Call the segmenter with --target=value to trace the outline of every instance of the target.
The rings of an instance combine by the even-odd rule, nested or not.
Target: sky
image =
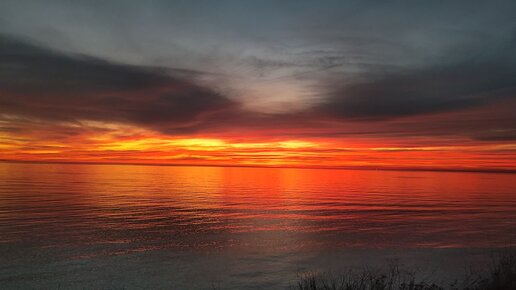
[[[516,1],[87,1],[4,1],[0,2],[0,160],[165,164],[393,168],[463,170],[516,170]]]

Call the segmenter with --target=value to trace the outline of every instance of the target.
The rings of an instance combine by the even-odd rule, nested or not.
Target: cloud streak
[[[450,63],[442,63],[435,65],[386,73],[372,73],[353,83],[340,86],[339,80],[327,83],[328,98],[317,108],[322,114],[343,119],[378,120],[440,112],[454,111],[462,109],[486,104],[516,97],[516,40],[512,39],[496,51],[481,54],[465,59],[454,60]]]
[[[192,79],[187,78],[183,72],[169,69],[118,64],[87,56],[62,53],[48,49],[11,37],[0,35],[0,113],[6,115],[17,115],[48,120],[65,121],[93,120],[132,123],[154,128],[165,126],[169,128],[183,128],[202,121],[205,115],[235,107],[236,103],[208,88],[199,85]]]
[[[14,121],[12,115],[29,119],[75,123],[88,120],[136,125],[171,135],[200,133],[237,134],[241,132],[251,135],[261,134],[292,135],[297,137],[376,136],[465,135],[478,140],[513,140],[516,135],[513,114],[507,111],[507,106],[513,106],[516,95],[516,60],[513,39],[496,51],[448,63],[392,72],[369,73],[352,82],[339,80],[338,75],[321,81],[321,103],[300,111],[269,114],[245,110],[242,104],[223,95],[215,89],[198,84],[196,76],[202,73],[180,70],[119,64],[88,56],[58,52],[11,36],[0,35],[0,115],[12,117],[2,127],[3,132],[20,130],[28,122]]]

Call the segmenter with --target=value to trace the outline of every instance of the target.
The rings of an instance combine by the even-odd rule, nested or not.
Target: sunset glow
[[[108,15],[99,15],[92,6],[84,10],[68,4],[61,8],[78,17],[63,19],[61,14],[42,18],[39,12],[48,10],[44,4],[20,5],[4,5],[6,29],[0,33],[0,161],[127,163],[181,165],[267,166],[387,169],[391,168],[418,169],[516,171],[516,92],[515,87],[516,65],[513,24],[494,25],[504,17],[485,11],[483,26],[467,17],[449,15],[443,20],[430,19],[415,26],[411,23],[427,16],[427,10],[415,4],[413,13],[404,14],[405,8],[382,7],[389,12],[378,16],[371,11],[359,18],[343,17],[363,4],[333,3],[319,7],[294,9],[271,3],[256,3],[213,6],[213,13],[197,4],[168,4],[163,7],[133,3],[119,11],[129,19],[137,14],[143,20],[122,24]],[[229,7],[245,10],[269,20],[255,23]],[[41,26],[60,33],[41,33]],[[32,19],[29,24],[20,19]]]
[[[0,289],[62,289],[307,290],[516,289],[516,0],[475,1],[257,0],[0,0],[0,262]]]
[[[363,138],[348,138],[344,140],[325,138],[308,139],[250,138],[220,138],[196,136],[173,137],[128,126],[122,126],[111,124],[101,124],[105,132],[86,133],[63,139],[48,140],[39,136],[8,134],[2,135],[0,159],[22,161],[120,163],[161,164],[172,164],[240,166],[251,165],[266,166],[325,167],[340,168],[353,167],[374,168],[450,169],[463,170],[516,170],[515,158],[516,144],[496,143],[479,144],[463,140],[463,144],[448,144],[440,146],[422,138],[406,140],[406,145],[395,140],[387,139],[378,140]],[[100,124],[94,124],[98,130]]]

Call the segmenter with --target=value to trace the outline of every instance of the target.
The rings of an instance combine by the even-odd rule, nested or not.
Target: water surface
[[[516,174],[432,172],[193,167],[0,163],[0,289],[209,289],[216,285],[224,289],[284,289],[299,272],[335,270],[351,265],[362,265],[397,258],[414,267],[430,267],[443,264],[451,269],[479,259],[487,249],[514,245],[516,238]]]

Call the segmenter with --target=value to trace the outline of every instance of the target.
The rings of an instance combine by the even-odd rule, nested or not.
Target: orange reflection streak
[[[513,223],[496,222],[492,223],[486,221],[515,220],[514,201],[515,185],[511,174],[495,174],[489,175],[474,173],[372,171],[346,170],[316,170],[257,168],[178,167],[97,165],[92,166],[52,164],[0,164],[0,177],[4,180],[30,180],[23,195],[8,191],[0,193],[12,200],[11,206],[25,209],[0,212],[0,216],[17,224],[35,226],[26,234],[31,240],[36,236],[68,241],[89,239],[93,242],[131,243],[134,251],[147,247],[145,243],[151,247],[192,246],[241,246],[254,248],[271,246],[291,250],[295,247],[332,246],[336,243],[364,247],[481,247],[499,245],[507,246],[514,242],[510,233]],[[12,226],[0,239],[14,241],[20,238],[20,231]],[[70,194],[63,194],[50,185],[30,190],[32,182],[57,185]],[[64,221],[78,230],[70,231],[62,227]],[[191,240],[184,240],[190,234],[203,238]],[[59,209],[48,212],[41,210],[42,206]],[[106,230],[115,234],[106,236]],[[91,235],[94,229],[99,234]]]
[[[165,164],[266,166],[323,167],[409,168],[414,169],[448,169],[471,170],[483,169],[496,170],[516,170],[516,144],[500,142],[473,142],[469,140],[431,140],[419,139],[415,140],[373,139],[340,139],[336,138],[314,139],[277,139],[269,140],[261,138],[216,138],[212,136],[197,136],[173,137],[130,126],[89,122],[80,134],[61,139],[51,139],[37,132],[33,132],[23,135],[13,133],[0,135],[0,160],[29,161],[124,163]]]

